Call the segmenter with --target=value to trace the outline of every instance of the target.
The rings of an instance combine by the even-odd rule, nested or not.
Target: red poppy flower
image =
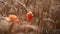
[[[18,22],[18,17],[15,15],[9,15],[8,19],[11,21],[16,22]]]
[[[27,13],[27,19],[29,22],[32,18],[33,16],[33,13],[31,11]]]

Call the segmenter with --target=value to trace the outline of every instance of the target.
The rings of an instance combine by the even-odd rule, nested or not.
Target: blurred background
[[[60,15],[59,17],[60,13],[60,0],[0,0],[0,34],[60,34]],[[18,24],[12,24],[12,22],[6,20],[5,17],[7,17],[11,14],[15,14],[14,15],[18,16],[19,21]],[[33,15],[33,18],[28,22],[26,18],[26,17],[27,12],[31,11],[32,11]],[[28,23],[30,24],[25,24]],[[2,19],[2,17],[3,17],[3,18]]]

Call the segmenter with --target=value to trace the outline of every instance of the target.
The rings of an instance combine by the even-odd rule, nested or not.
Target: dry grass
[[[11,26],[11,25],[6,27],[11,27],[10,32],[7,33],[8,34],[11,33],[11,34],[20,34],[21,33],[21,31],[24,32],[22,34],[26,33],[25,34],[29,34],[30,33],[30,34],[45,34],[46,32],[47,34],[55,34],[56,32],[52,32],[53,31],[56,30],[57,28],[59,28],[58,26],[60,26],[59,23],[60,23],[60,17],[59,14],[60,14],[60,10],[59,9],[60,9],[60,3],[59,3],[59,0],[0,0],[0,14],[1,16],[7,17],[8,15],[13,14],[17,15],[19,19],[19,24],[15,24]],[[26,14],[28,11],[32,11],[34,15],[32,19],[30,22],[27,22],[27,20],[26,20]],[[27,32],[29,31],[32,30],[31,32]],[[26,24],[26,23],[30,23],[30,24]],[[4,34],[4,33],[1,33],[1,34]],[[7,20],[6,22],[8,22]],[[11,32],[11,31],[13,31]],[[6,24],[7,24],[7,23]],[[57,26],[57,27],[56,26]],[[9,30],[8,30],[9,31]],[[51,31],[51,32],[50,32]]]

